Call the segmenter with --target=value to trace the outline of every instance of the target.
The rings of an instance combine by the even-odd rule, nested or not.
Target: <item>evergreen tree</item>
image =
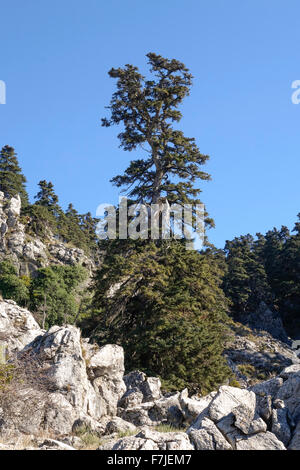
[[[40,188],[40,190],[35,197],[36,201],[35,205],[38,205],[46,207],[53,212],[56,212],[59,207],[58,204],[58,197],[55,193],[53,184],[50,182],[45,181],[47,180],[42,180],[37,184]]]
[[[121,344],[125,350],[126,369],[131,370],[136,368],[161,377],[165,388],[170,390],[186,387],[202,393],[210,391],[222,383],[231,375],[222,355],[227,329],[227,302],[220,286],[223,268],[217,256],[210,252],[200,254],[196,251],[186,250],[183,242],[175,240],[158,245],[152,242],[122,241],[130,244],[131,248],[124,250],[124,254],[120,254],[119,247],[116,251],[110,250],[95,280],[95,307],[101,313],[92,319],[90,329],[94,328],[93,336],[101,345],[110,342]]]
[[[289,332],[293,335],[297,330],[300,331],[300,221],[300,213],[298,216],[299,221],[295,225],[293,231],[293,235],[286,239],[282,247],[277,256],[279,273],[276,271],[276,283],[274,283],[274,289],[276,296],[276,300],[278,307],[281,312],[283,320]]]
[[[98,343],[116,342],[124,346],[127,369],[138,368],[161,377],[166,388],[187,386],[204,393],[222,383],[230,373],[221,355],[226,335],[227,303],[220,286],[223,269],[219,254],[203,254],[185,249],[184,240],[121,240],[107,241],[105,259],[94,280],[94,311],[99,313],[91,317],[89,327]],[[130,204],[142,202],[147,204],[158,203],[166,198],[170,204],[200,203],[198,197],[201,188],[195,186],[197,180],[209,180],[209,175],[200,169],[209,157],[201,154],[193,138],[189,138],[173,126],[182,116],[178,108],[191,89],[192,77],[185,65],[178,61],[166,59],[150,52],[147,56],[153,78],[147,79],[140,74],[137,68],[130,65],[109,71],[110,76],[117,79],[117,90],[113,95],[109,108],[111,112],[110,118],[101,120],[104,127],[123,123],[124,131],[119,134],[122,149],[128,151],[143,149],[144,157],[132,161],[123,175],[116,176],[112,181],[119,187],[124,188],[130,198]],[[207,225],[213,223],[205,213]]]
[[[58,197],[55,193],[53,183],[43,180],[38,183],[40,189],[35,197],[36,201],[35,204],[29,206],[25,212],[30,221],[27,230],[44,239],[48,237],[50,232],[56,235],[59,233],[59,221],[63,212],[58,203]]]
[[[1,149],[0,154],[0,191],[4,192],[6,196],[12,197],[18,194],[20,195],[23,209],[28,205],[28,195],[25,187],[26,179],[22,172],[18,162],[17,155],[13,147],[6,145]]]
[[[45,268],[41,268],[37,271],[36,275],[32,280],[30,288],[31,298],[31,308],[36,312],[42,315],[41,322],[43,326],[48,328],[52,326],[74,321],[78,312],[79,304],[76,298],[76,290],[80,284],[86,279],[87,275],[86,270],[81,266],[57,266],[53,265]]]
[[[15,301],[22,306],[26,305],[29,298],[29,291],[27,283],[25,279],[18,276],[17,271],[15,267],[11,262],[7,260],[0,261],[0,293],[4,299],[11,299]]]
[[[113,95],[109,108],[111,112],[111,117],[102,119],[102,125],[108,127],[115,124],[124,124],[124,130],[118,135],[122,148],[126,151],[141,149],[144,153],[144,157],[132,161],[124,174],[113,177],[112,182],[118,187],[123,187],[130,198],[138,202],[151,203],[157,203],[165,196],[170,204],[200,203],[198,197],[201,188],[193,186],[197,180],[209,180],[210,176],[201,170],[202,165],[206,163],[208,156],[201,154],[193,138],[186,137],[181,130],[174,128],[173,124],[180,121],[182,115],[178,108],[185,97],[189,95],[192,80],[192,76],[184,64],[174,59],[170,60],[150,52],[147,56],[152,76],[148,79],[141,75],[136,67],[127,64],[124,68],[110,69],[109,76],[117,79],[117,90]],[[212,219],[206,218],[206,222],[212,224]]]
[[[272,300],[271,290],[269,285],[264,263],[264,260],[262,251],[264,243],[260,235],[256,242],[250,234],[236,238],[232,241],[227,241],[225,247],[225,252],[227,256],[227,272],[225,276],[223,286],[225,293],[232,302],[232,311],[234,316],[237,320],[242,321],[244,316],[250,313],[254,313],[257,309],[261,301],[270,304]]]

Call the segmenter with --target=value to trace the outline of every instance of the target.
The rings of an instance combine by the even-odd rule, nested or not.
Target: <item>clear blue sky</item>
[[[0,0],[1,28],[0,80],[5,80],[7,87],[7,105],[0,105],[0,146],[8,144],[15,147],[28,182],[30,197],[36,194],[38,180],[45,179],[53,181],[63,208],[71,201],[79,211],[95,213],[97,205],[104,202],[117,203],[118,191],[108,180],[125,168],[132,155],[118,149],[117,127],[108,129],[100,127],[100,118],[106,115],[104,107],[108,104],[116,82],[107,76],[108,69],[131,63],[146,71],[145,54],[151,51],[183,61],[190,69],[195,78],[191,95],[183,107],[184,118],[181,125],[187,135],[195,137],[201,152],[212,156],[206,170],[212,174],[212,182],[204,183],[202,198],[216,223],[216,229],[209,232],[210,240],[222,248],[225,240],[241,234],[263,232],[275,226],[288,225],[291,229],[300,210],[299,189],[300,105],[291,104],[292,82],[300,78],[300,0],[153,0],[149,1],[133,0],[9,0]]]

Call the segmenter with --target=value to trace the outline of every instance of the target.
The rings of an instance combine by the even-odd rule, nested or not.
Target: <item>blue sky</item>
[[[7,2],[0,0],[1,23],[0,40],[0,79],[5,81],[7,88],[7,105],[0,105],[0,145],[14,146],[27,179],[30,196],[36,194],[38,180],[45,179],[53,181],[63,208],[71,201],[79,211],[95,213],[97,205],[104,202],[118,202],[118,190],[108,181],[115,175],[123,171],[133,155],[118,149],[118,127],[108,129],[100,127],[100,120],[104,115],[116,82],[107,76],[108,69],[132,63],[146,73],[145,54],[150,51],[185,62],[195,77],[191,95],[182,107],[184,115],[181,126],[187,136],[195,137],[200,150],[211,157],[206,169],[212,176],[212,181],[204,184],[202,198],[217,227],[209,233],[210,240],[222,248],[225,241],[241,234],[263,232],[275,226],[287,225],[291,229],[300,210],[299,189],[300,105],[291,104],[292,82],[300,78],[300,4],[298,0],[184,0],[154,0],[148,1],[126,0],[43,0],[11,0]]]

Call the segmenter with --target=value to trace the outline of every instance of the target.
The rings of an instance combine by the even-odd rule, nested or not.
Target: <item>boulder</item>
[[[187,434],[183,432],[176,432],[162,433],[155,431],[145,429],[133,437],[126,437],[116,442],[112,449],[115,450],[161,450],[165,451],[178,450],[194,450],[194,447],[191,443],[189,439]]]
[[[162,395],[160,390],[161,388],[161,382],[159,378],[153,377],[147,377],[146,374],[140,371],[134,371],[124,376],[124,380],[126,387],[127,391],[132,390],[139,392],[143,394],[143,402],[153,401],[159,399]]]
[[[276,395],[276,398],[284,401],[285,405],[293,419],[297,422],[300,417],[300,373],[296,371],[296,373],[289,375],[287,379],[279,389]]]
[[[289,444],[288,449],[289,450],[300,450],[300,421],[299,421],[294,431],[292,439]]]
[[[106,427],[105,434],[122,433],[133,433],[137,432],[137,428],[133,424],[126,421],[118,417],[114,417],[107,423]]]
[[[28,311],[19,307],[12,301],[0,302],[0,331],[5,332],[2,336],[2,343],[9,352],[18,352],[18,371],[23,369],[25,374],[11,384],[12,390],[1,398],[0,408],[2,407],[0,426],[0,432],[4,433],[13,430],[28,434],[38,434],[42,429],[57,436],[71,434],[76,427],[85,426],[101,434],[105,434],[105,425],[100,421],[104,417],[114,417],[117,413],[117,405],[125,390],[125,385],[122,379],[124,370],[124,355],[121,347],[114,345],[107,345],[101,348],[82,340],[80,330],[72,325],[54,326],[47,332],[42,331]],[[133,429],[129,423],[128,428]]]
[[[236,445],[236,450],[286,450],[286,449],[283,443],[277,439],[277,437],[271,432],[268,431],[264,433],[259,433],[245,438],[240,440],[237,440]]]
[[[143,401],[144,396],[143,396],[142,392],[141,392],[136,389],[130,389],[125,392],[125,393],[120,400],[118,404],[119,408],[133,408],[141,404]]]
[[[283,407],[278,409],[273,409],[272,414],[272,426],[271,430],[274,435],[287,447],[291,439],[291,430],[289,424],[288,409]]]
[[[256,408],[250,408],[246,405],[242,404],[231,410],[234,417],[234,424],[236,428],[240,429],[243,433],[247,435],[254,434],[260,432],[264,432],[267,430],[267,426],[265,422],[256,414]]]
[[[207,406],[207,398],[199,398],[197,399],[188,397],[188,390],[184,389],[179,396],[179,402],[182,412],[184,416],[185,424],[190,424],[195,421],[200,414]],[[209,397],[213,397],[210,394]],[[215,392],[214,396],[217,394]]]
[[[256,405],[256,398],[254,392],[242,389],[232,387],[228,386],[221,386],[218,393],[211,403],[209,410],[209,416],[213,421],[217,422],[223,418],[231,413],[233,409],[240,405],[244,405],[254,414],[255,409]]]
[[[201,424],[198,429],[192,428],[188,431],[188,433],[190,440],[194,445],[196,450],[232,450],[232,447],[227,440],[212,421],[208,418],[204,418],[201,422]]]
[[[27,310],[18,306],[13,300],[7,300],[3,301],[0,301],[0,348],[2,345],[2,356],[5,348],[6,355],[10,356],[25,348],[30,343],[44,333],[37,323],[34,319],[31,313]]]

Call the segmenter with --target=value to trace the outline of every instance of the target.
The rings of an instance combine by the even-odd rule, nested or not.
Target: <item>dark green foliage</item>
[[[39,184],[40,190],[35,197],[36,201],[36,205],[42,206],[46,207],[54,213],[56,213],[60,209],[58,205],[58,197],[55,193],[53,184],[44,180],[43,180],[39,182]]]
[[[158,245],[148,242],[116,241],[111,247],[95,280],[95,306],[102,313],[91,319],[90,329],[95,328],[94,337],[101,345],[110,342],[121,344],[125,348],[126,366],[128,370],[139,368],[152,375],[160,375],[166,388],[180,388],[187,386],[191,389],[197,389],[204,393],[211,390],[224,381],[230,374],[221,354],[226,336],[226,300],[219,286],[223,275],[222,264],[217,254],[210,252],[203,254],[186,250],[184,244],[179,241],[164,242]],[[116,246],[119,242],[123,244],[123,250]]]
[[[61,213],[58,222],[58,232],[59,234],[65,242],[69,242],[82,249],[88,254],[97,250],[97,246],[96,229],[97,219],[93,218],[90,212],[82,215],[75,210],[72,204],[69,204],[67,211],[65,213]]]
[[[118,240],[105,242],[106,256],[94,282],[94,315],[91,315],[89,329],[97,343],[115,342],[124,346],[127,370],[138,368],[152,375],[159,375],[163,380],[165,389],[186,387],[206,393],[221,384],[230,374],[222,355],[227,329],[227,303],[220,286],[224,265],[224,258],[211,250],[199,255],[198,251],[186,250],[184,240],[153,241],[149,240]],[[113,183],[127,191],[131,203],[159,203],[166,198],[170,204],[200,203],[199,197],[200,190],[195,181],[210,179],[209,175],[200,169],[209,157],[201,154],[193,138],[188,138],[173,125],[183,117],[178,107],[189,93],[193,77],[180,61],[166,59],[153,53],[147,54],[151,76],[148,80],[132,65],[110,70],[109,75],[117,80],[117,90],[113,95],[109,108],[111,112],[110,118],[101,120],[104,127],[122,123],[125,129],[118,135],[122,148],[127,151],[142,149],[145,156],[132,161],[124,174],[113,178]],[[206,225],[214,222],[206,215]]]
[[[122,123],[125,130],[118,135],[123,149],[129,151],[140,149],[144,152],[144,157],[132,161],[124,174],[115,177],[111,180],[116,186],[125,188],[130,198],[139,202],[156,203],[163,197],[167,197],[169,203],[200,203],[198,196],[201,191],[199,187],[194,187],[196,180],[210,180],[209,175],[201,170],[201,166],[206,162],[209,157],[200,153],[194,138],[185,137],[182,131],[174,128],[174,123],[180,122],[182,115],[178,108],[184,99],[189,94],[192,83],[192,76],[184,64],[174,59],[170,60],[150,52],[147,56],[151,74],[150,80],[140,74],[137,67],[128,64],[123,68],[111,69],[109,75],[117,80],[117,90],[113,95],[109,108],[111,112],[111,117],[102,119],[102,125],[106,127]],[[213,224],[212,220],[207,218],[207,223]]]
[[[29,299],[29,291],[26,279],[19,277],[16,269],[12,263],[7,260],[3,260],[5,261],[0,262],[0,293],[4,299],[11,299],[15,301],[22,306],[26,305]]]
[[[21,198],[23,210],[28,204],[28,195],[25,187],[26,179],[22,172],[18,162],[17,155],[13,147],[6,145],[1,149],[0,156],[0,191],[4,192],[6,196],[11,197],[15,196],[19,194]]]
[[[292,335],[299,335],[300,331],[300,223],[297,222],[293,231],[294,233],[289,236],[284,226],[280,233],[280,242],[278,251],[273,263],[277,263],[276,269],[272,270],[273,277],[271,280],[273,287],[277,305],[282,315],[285,324]],[[297,218],[300,220],[300,213]]]
[[[225,247],[225,252],[227,256],[227,265],[228,269],[224,279],[223,285],[225,293],[232,301],[232,311],[237,320],[241,320],[244,315],[255,311],[259,305],[261,301],[265,301],[267,304],[271,302],[271,294],[266,273],[260,244],[261,237],[256,243],[251,235],[247,235],[236,238],[232,241],[227,241]]]
[[[48,328],[54,324],[59,325],[63,323],[73,323],[78,312],[79,303],[76,298],[76,290],[81,283],[87,278],[87,272],[82,266],[51,266],[46,268],[41,268],[37,271],[36,276],[32,281],[30,286],[31,300],[31,308],[36,312],[42,314],[42,322],[43,326]]]
[[[292,337],[300,334],[300,223],[297,222],[292,234],[284,225],[280,230],[275,228],[264,235],[258,233],[256,240],[249,235],[237,238],[230,242],[226,243],[225,251],[227,256],[228,271],[224,279],[224,289],[226,294],[232,302],[232,314],[242,322],[244,314],[254,313],[262,300],[272,309],[276,309],[280,313],[286,328]]]
[[[57,220],[52,212],[45,206],[34,204],[29,206],[24,210],[24,215],[26,219],[25,222],[27,222],[27,232],[32,235],[35,235],[39,237],[43,240],[48,238],[50,233],[57,234]]]
[[[27,231],[32,235],[36,235],[43,239],[47,239],[52,234],[65,243],[70,243],[79,248],[83,249],[87,255],[91,255],[97,251],[97,240],[95,232],[97,220],[91,216],[91,212],[81,215],[75,210],[72,204],[69,204],[67,211],[65,213],[60,207],[58,201],[58,197],[55,193],[53,184],[44,180],[39,183],[40,190],[35,197],[36,201],[34,205],[29,205],[24,212],[25,219],[24,221],[27,225]]]

